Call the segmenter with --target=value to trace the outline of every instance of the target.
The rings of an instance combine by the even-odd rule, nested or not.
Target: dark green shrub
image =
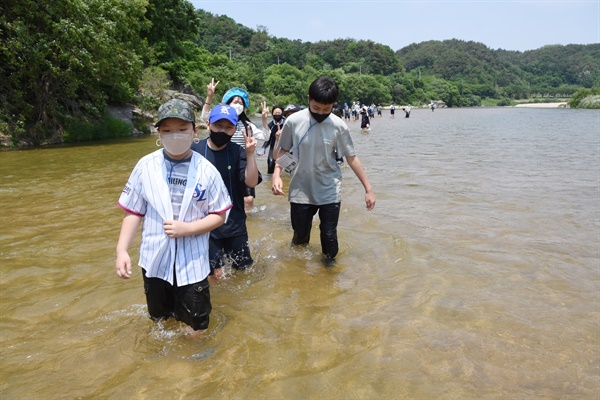
[[[571,98],[568,103],[571,108],[591,108],[595,109],[600,108],[600,105],[598,101],[598,95],[600,95],[600,87],[595,86],[589,89],[582,89],[576,92]]]
[[[497,106],[512,106],[512,100],[508,98],[504,98],[499,101],[498,100]]]
[[[89,121],[80,119],[73,119],[68,122],[62,139],[66,143],[75,143],[96,140],[102,140],[125,137],[131,135],[133,128],[131,124],[113,117],[105,116],[103,120],[99,123]]]

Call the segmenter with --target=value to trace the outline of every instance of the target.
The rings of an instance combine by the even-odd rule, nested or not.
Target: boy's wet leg
[[[207,277],[200,282],[176,288],[176,319],[188,325],[195,331],[203,331],[207,329],[209,325],[209,317],[212,310],[212,306],[210,298],[210,285]]]
[[[320,235],[322,250],[323,254],[330,260],[333,260],[336,256],[339,250],[337,235],[337,227],[339,219],[340,207],[340,203],[334,203],[320,206],[319,210],[320,226]]]
[[[232,267],[238,270],[244,270],[249,267],[253,264],[253,259],[251,255],[249,244],[249,240],[247,232],[244,234],[229,238],[228,239],[227,255],[231,259]]]
[[[305,244],[309,243],[313,217],[316,213],[319,207],[314,205],[308,204],[290,203],[291,222],[294,233],[292,241],[293,245]]]
[[[175,305],[174,292],[173,286],[168,282],[158,278],[150,278],[146,277],[146,271],[142,268],[142,273],[144,285],[144,290],[146,298],[148,313],[151,319],[155,321],[166,320],[174,316]]]

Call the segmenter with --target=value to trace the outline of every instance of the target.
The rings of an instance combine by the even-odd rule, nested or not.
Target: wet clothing
[[[236,269],[241,270],[245,269],[253,264],[253,260],[251,256],[249,245],[248,234],[244,234],[220,239],[212,238],[211,236],[209,250],[211,265],[211,273],[216,268],[221,268],[225,265],[225,261],[231,262],[231,266]]]
[[[163,221],[174,219],[173,201],[169,183],[183,187],[179,216],[176,220],[187,222],[199,220],[210,214],[221,214],[227,212],[232,206],[228,192],[219,173],[213,165],[203,157],[193,151],[189,162],[189,167],[185,179],[169,177],[170,161],[165,159],[163,148],[144,157],[136,164],[118,201],[120,207],[136,215],[144,217],[143,222],[142,239],[139,254],[139,266],[145,270],[148,277],[159,278],[173,285],[175,280],[183,286],[199,282],[208,276],[210,271],[208,251],[209,233],[177,238],[169,238],[164,231]]]
[[[335,203],[317,206],[318,205],[291,203],[290,211],[292,227],[294,231],[292,242],[294,244],[309,244],[313,218],[318,210],[320,222],[320,237],[322,252],[331,259],[335,258],[339,250],[337,235],[337,227],[339,219],[340,203]]]
[[[156,320],[166,319],[173,317],[177,320],[186,323],[195,330],[203,330],[208,328],[209,324],[209,316],[212,309],[208,279],[206,278],[199,282],[193,284],[182,286],[173,285],[159,278],[147,278],[145,269],[143,272],[144,290],[146,297],[148,309],[151,319]]]
[[[247,248],[248,238],[246,223],[246,214],[244,206],[244,198],[247,194],[247,187],[245,183],[245,174],[247,159],[245,150],[231,141],[223,150],[212,150],[208,145],[208,139],[204,139],[192,145],[192,149],[202,155],[216,167],[226,187],[233,204],[225,224],[211,232],[210,239],[211,271],[223,265],[222,258],[226,254],[231,256],[232,251],[238,254],[240,246],[232,246],[231,243],[239,243],[241,238]],[[239,261],[236,265],[247,266],[253,263],[249,249],[243,248],[243,252],[248,255],[243,259],[235,258]],[[258,182],[263,181],[260,172]]]
[[[161,148],[144,157],[136,164],[118,201],[118,205],[126,211],[143,217],[142,239],[139,254],[139,265],[142,269],[148,312],[153,320],[174,318],[189,325],[195,330],[208,329],[211,308],[210,295],[207,277],[210,273],[209,252],[209,233],[171,238],[164,231],[164,220],[174,220],[189,222],[200,220],[210,214],[225,214],[232,206],[227,190],[216,168],[202,156],[193,152],[189,158],[181,160],[171,160]]]
[[[368,115],[366,114],[368,113],[364,113],[362,114],[361,125],[361,129],[365,129],[369,128],[370,124],[370,120]]]
[[[298,164],[291,177],[289,188],[289,201],[294,203],[319,205],[341,202],[341,192],[342,172],[336,161],[336,157],[354,156],[355,152],[349,129],[343,120],[332,114],[321,123],[317,123],[311,116],[309,110],[305,109],[289,116],[284,126],[280,137],[279,146],[286,151],[291,151],[298,159]]]
[[[345,122],[333,113],[319,124],[306,109],[290,116],[283,128],[278,146],[297,157],[297,165],[291,176],[289,187],[290,214],[294,233],[292,244],[304,244],[309,242],[313,216],[319,211],[320,225],[320,235],[322,251],[331,260],[338,254],[337,228],[341,198],[341,190],[342,174],[337,159],[342,157],[356,156],[349,130]]]

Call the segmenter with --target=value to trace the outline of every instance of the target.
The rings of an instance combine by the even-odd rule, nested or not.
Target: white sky
[[[369,40],[389,46],[395,51],[410,44],[431,40],[457,39],[480,42],[492,49],[499,49],[523,51],[537,49],[545,45],[558,44],[583,44],[600,43],[600,0],[564,0],[560,1],[538,0],[431,0],[387,0],[340,1],[336,0],[255,1],[233,0],[209,1],[205,0],[190,0],[194,6],[217,15],[226,15],[241,24],[253,29],[260,25],[265,26],[271,36],[314,42],[339,38],[350,38],[358,40]]]

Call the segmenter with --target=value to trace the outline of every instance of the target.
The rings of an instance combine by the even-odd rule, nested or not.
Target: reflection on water
[[[351,123],[355,144],[378,198],[374,212],[365,211],[363,187],[345,166],[338,263],[332,268],[322,267],[316,223],[309,247],[291,247],[287,199],[270,195],[269,176],[257,189],[256,207],[248,222],[255,264],[249,271],[227,271],[226,279],[211,288],[214,308],[208,333],[197,341],[186,336],[175,321],[155,324],[147,318],[139,270],[129,282],[118,279],[114,272],[114,251],[122,214],[114,204],[137,159],[155,149],[154,137],[84,146],[0,153],[1,248],[0,307],[2,332],[0,393],[2,398],[279,398],[306,399],[329,398],[597,398],[600,394],[599,280],[600,114],[595,110],[501,109],[413,110],[410,118],[374,118],[370,134],[360,133],[359,123]]]

